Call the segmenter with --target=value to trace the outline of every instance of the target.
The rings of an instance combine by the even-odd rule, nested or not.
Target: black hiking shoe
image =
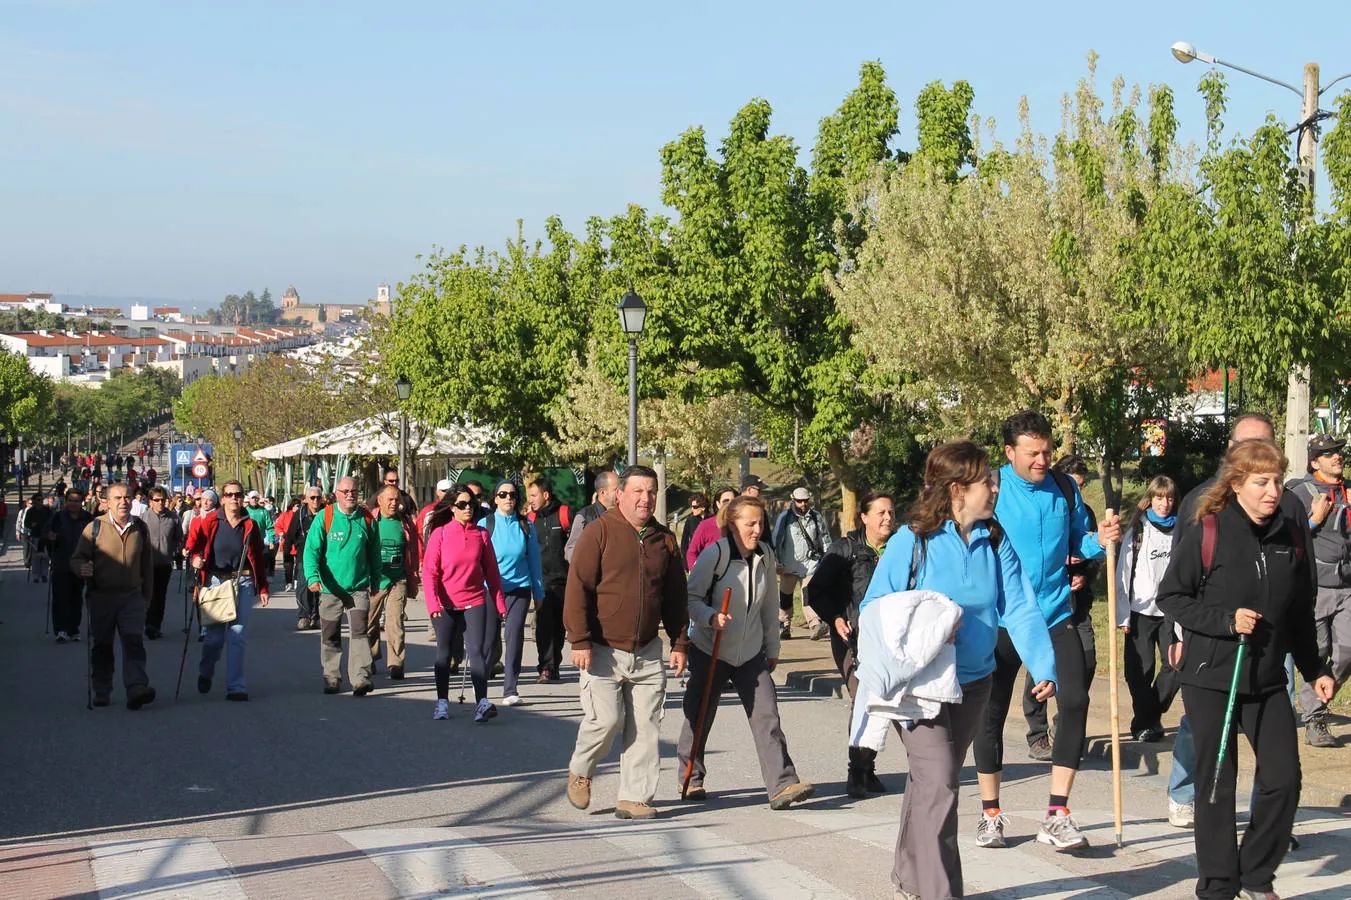
[[[130,692],[126,703],[127,709],[135,711],[153,702],[156,696],[155,688],[146,686]]]
[[[200,694],[206,694],[210,692],[212,685],[212,679],[207,677],[199,676],[197,680],[197,689]]]

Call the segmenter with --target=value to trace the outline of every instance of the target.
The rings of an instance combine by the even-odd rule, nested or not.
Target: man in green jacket
[[[342,655],[341,622],[345,610],[349,627],[348,677],[356,697],[364,696],[372,690],[372,660],[368,629],[371,590],[376,586],[381,564],[379,541],[375,535],[368,512],[358,504],[355,479],[344,477],[337,482],[335,504],[326,508],[309,530],[303,554],[303,567],[308,588],[319,596],[320,648],[325,693],[334,694],[340,692]]]
[[[257,576],[263,578],[270,578],[275,566],[275,548],[277,539],[274,528],[275,520],[273,513],[263,505],[261,495],[255,490],[250,490],[246,497],[245,513],[252,519],[259,533],[263,538],[265,550],[264,555],[268,571]]]

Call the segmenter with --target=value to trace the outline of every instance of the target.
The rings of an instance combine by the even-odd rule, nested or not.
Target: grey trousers
[[[1320,659],[1331,660],[1332,672],[1337,688],[1341,687],[1351,673],[1351,588],[1329,588],[1319,586],[1317,594],[1315,617],[1315,624]],[[1327,714],[1327,705],[1319,699],[1308,683],[1301,688],[1299,698],[1306,725],[1323,720]]]
[[[690,785],[702,785],[705,777],[704,748],[716,716],[719,698],[730,683],[737,693],[747,715],[768,795],[771,799],[780,791],[799,782],[781,727],[774,684],[763,652],[736,667],[720,659],[710,673],[711,657],[691,644],[688,656],[690,676],[684,696],[685,721],[677,744],[678,779],[683,779],[692,751],[695,755]],[[696,750],[693,733],[705,687],[711,676],[713,682],[703,730]]]
[[[945,900],[964,896],[961,863],[958,848],[957,817],[960,771],[977,731],[983,726],[992,680],[990,676],[962,685],[963,699],[959,704],[944,704],[939,717],[917,723],[913,729],[897,727],[907,751],[909,773],[901,813],[892,878],[895,886],[927,900]]]
[[[140,590],[128,592],[104,592],[90,587],[88,595],[90,612],[89,637],[91,643],[93,695],[106,698],[111,695],[114,670],[114,635],[120,637],[123,650],[123,684],[128,691],[147,686],[146,655],[143,639],[148,601]]]
[[[372,683],[373,662],[368,631],[370,596],[366,590],[353,592],[351,602],[346,602],[326,592],[319,597],[320,634],[320,655],[324,678],[329,681],[341,681],[342,644],[341,631],[342,616],[346,613],[349,629],[348,676],[352,687]]]

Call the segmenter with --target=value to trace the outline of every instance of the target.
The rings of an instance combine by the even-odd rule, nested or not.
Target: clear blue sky
[[[776,129],[810,150],[819,118],[833,110],[855,81],[860,60],[881,59],[902,102],[901,147],[913,144],[913,98],[928,80],[966,78],[975,88],[977,109],[1011,135],[1020,95],[1028,95],[1039,131],[1057,128],[1061,95],[1084,73],[1086,51],[1098,51],[1102,92],[1118,72],[1132,82],[1173,84],[1187,137],[1199,139],[1203,108],[1193,89],[1204,67],[1174,62],[1167,49],[1175,39],[1298,84],[1304,61],[1320,61],[1326,80],[1351,70],[1351,28],[1341,3],[1312,4],[1300,35],[1294,5],[1265,2],[1146,2],[1110,5],[1075,2],[856,2],[514,3],[249,0],[164,2],[76,0],[0,0],[0,290],[135,295],[214,305],[227,292],[296,285],[304,300],[351,301],[373,296],[377,282],[404,280],[419,266],[414,257],[436,245],[502,244],[522,217],[531,235],[555,212],[577,231],[586,217],[659,202],[659,147],[690,125],[704,124],[716,142],[736,109],[756,95],[774,104]],[[1236,74],[1231,77],[1230,130],[1255,128],[1269,110],[1293,122],[1299,100],[1282,89]]]

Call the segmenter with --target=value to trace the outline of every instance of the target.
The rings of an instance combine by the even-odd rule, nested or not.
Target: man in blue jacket
[[[1076,487],[1067,477],[1051,471],[1052,441],[1050,422],[1036,411],[1022,411],[1006,419],[1001,429],[1008,464],[1001,468],[996,515],[1016,553],[1036,595],[1041,612],[1050,631],[1057,681],[1058,725],[1052,747],[1052,770],[1047,813],[1036,839],[1059,850],[1082,849],[1089,843],[1070,816],[1068,801],[1083,752],[1089,695],[1084,647],[1072,617],[1073,612],[1067,558],[1098,559],[1104,556],[1106,544],[1120,539],[1119,516],[1105,516],[1093,534],[1088,514]],[[999,798],[1003,759],[1003,729],[1022,661],[1006,629],[1001,627],[996,648],[996,664],[984,729],[975,740],[975,755],[985,820],[977,834],[981,846],[1004,846]]]

